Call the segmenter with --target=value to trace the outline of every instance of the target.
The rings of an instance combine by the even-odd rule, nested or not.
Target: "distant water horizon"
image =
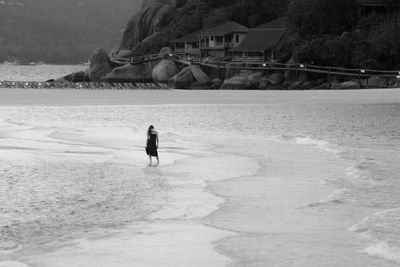
[[[83,71],[89,66],[79,65],[48,64],[38,65],[22,65],[4,64],[0,64],[0,81],[20,81],[27,82],[32,81],[43,82],[52,79],[57,79],[63,77],[67,75],[76,72]]]

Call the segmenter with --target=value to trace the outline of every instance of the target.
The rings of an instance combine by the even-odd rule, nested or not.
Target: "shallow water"
[[[207,225],[230,232],[219,232],[196,224],[183,229],[207,233],[204,243],[226,238],[218,244],[219,257],[206,249],[203,257],[210,257],[210,262],[197,262],[199,266],[213,262],[218,267],[230,262],[220,256],[230,257],[237,266],[264,266],[268,264],[283,266],[296,266],[296,262],[306,266],[391,266],[400,263],[400,184],[399,180],[400,166],[400,103],[399,99],[388,100],[389,103],[366,103],[339,92],[335,101],[321,101],[304,104],[296,98],[282,92],[287,100],[271,104],[219,104],[128,106],[60,106],[0,107],[0,191],[0,236],[5,252],[0,254],[1,260],[23,259],[25,263],[41,266],[91,266],[87,259],[80,259],[81,265],[66,260],[62,261],[49,247],[65,246],[64,242],[78,238],[99,238],[133,225],[148,225],[151,236],[139,235],[138,243],[134,243],[136,230],[131,230],[132,238],[125,244],[141,246],[156,232],[168,232],[180,228],[173,224],[161,227],[153,222],[193,220],[209,215],[204,221]],[[143,133],[150,122],[160,131],[162,164],[158,169],[147,168],[143,150]],[[82,241],[78,248],[59,250],[64,257],[75,255],[91,246],[99,248],[101,243]],[[202,191],[205,186],[218,193],[214,198],[209,192]],[[137,259],[144,261],[148,251],[144,249]],[[167,234],[160,242],[174,241]],[[260,251],[245,249],[252,247],[266,247]],[[150,265],[161,266],[154,258]],[[36,258],[32,255],[41,253],[46,256]],[[346,104],[341,104],[341,98],[346,99]],[[253,205],[256,215],[249,207]],[[128,253],[120,248],[121,254]],[[227,204],[224,199],[231,199]]]
[[[71,73],[82,71],[86,69],[86,66],[70,65],[36,65],[32,66],[26,65],[18,65],[0,64],[0,81],[37,81],[37,82],[50,80],[51,79],[57,79],[65,76]]]

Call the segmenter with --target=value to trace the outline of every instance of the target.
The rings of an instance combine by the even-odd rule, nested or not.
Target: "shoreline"
[[[249,166],[242,163],[242,158],[236,155],[224,155],[204,150],[186,151],[185,155],[178,156],[179,152],[175,155],[175,159],[169,158],[166,165],[162,165],[158,168],[145,168],[144,172],[150,176],[164,175],[168,173],[167,177],[170,188],[168,202],[146,219],[117,230],[115,234],[94,239],[83,239],[72,240],[47,253],[22,257],[20,260],[29,266],[89,266],[84,263],[89,261],[91,266],[108,266],[117,259],[119,266],[130,266],[131,262],[135,262],[137,266],[225,266],[232,261],[227,257],[216,252],[213,247],[215,242],[236,234],[231,231],[205,225],[202,221],[204,217],[219,209],[220,205],[226,201],[207,190],[208,179],[215,181],[235,179],[243,175],[251,175],[248,170],[244,170],[242,166]],[[228,168],[232,162],[237,162],[237,169],[227,173],[223,170]],[[202,167],[205,164],[210,167],[202,172]],[[216,174],[213,179],[209,174]],[[203,163],[203,165],[197,165],[199,161]],[[180,174],[190,174],[189,176]]]
[[[344,104],[350,104],[354,102],[353,98],[356,98],[363,103],[394,103],[400,101],[400,89],[379,89],[357,90],[331,90],[279,91],[275,90],[261,91],[235,90],[151,90],[72,90],[68,89],[60,90],[32,89],[0,89],[0,106],[84,106],[147,105],[154,105],[177,104],[181,105],[204,104],[222,105],[225,104],[278,104],[283,105],[287,103],[291,103],[291,99],[295,98],[299,99],[299,104],[313,104],[321,102]]]
[[[121,266],[133,258],[144,265],[163,266],[161,261],[174,260],[163,253],[166,244],[180,251],[175,257],[186,255],[185,262],[181,261],[181,266],[192,266],[186,263],[194,259],[200,262],[198,266],[206,266],[204,259],[215,260],[219,265],[240,266],[290,265],[317,266],[368,266],[373,263],[377,266],[396,266],[395,263],[363,254],[367,241],[346,229],[369,214],[370,210],[352,205],[351,201],[342,201],[340,195],[347,191],[332,182],[339,177],[346,177],[346,168],[355,164],[335,155],[335,148],[322,140],[316,140],[298,135],[282,136],[283,140],[271,140],[266,137],[246,137],[243,133],[226,138],[205,135],[202,143],[195,136],[185,134],[176,139],[174,130],[168,133],[168,145],[163,152],[165,165],[158,169],[148,168],[143,169],[146,175],[167,176],[170,186],[168,208],[159,210],[150,217],[105,238],[81,239],[70,242],[60,249],[45,255],[43,262],[47,259],[55,260],[64,258],[75,260],[75,255],[82,255],[79,259],[88,266],[95,260],[107,266],[100,258],[85,258],[80,252],[87,252],[91,255],[123,255],[115,262]],[[217,94],[206,91],[196,93],[174,90],[156,98],[156,93],[145,91],[130,96],[137,108],[128,108],[136,111],[132,116],[140,112],[143,98],[148,100],[147,106],[162,104],[166,107],[157,107],[163,114],[172,106],[178,105],[184,107],[178,111],[190,111],[190,107],[217,105],[238,105],[279,105],[284,106],[295,98],[295,105],[307,105],[318,104],[319,109],[324,108],[323,103],[349,105],[353,103],[362,104],[398,103],[400,94],[382,93],[378,90],[365,94],[356,91],[343,94],[338,92],[327,94],[304,94],[298,93],[284,94],[276,92],[260,93],[230,91]],[[102,109],[93,101],[86,104],[87,109],[77,106],[62,109],[48,107],[27,109],[23,106],[3,106],[0,110],[8,114],[19,115],[18,110],[39,115],[62,111],[67,114],[94,111],[91,116],[103,114],[97,112]],[[137,164],[145,164],[146,159],[142,157],[143,151],[139,148],[141,135],[137,134],[133,151],[117,151],[115,161],[130,164],[133,157]],[[114,147],[107,138],[129,135],[127,131],[115,136],[108,132],[102,132],[98,141],[107,141],[110,149],[126,148],[133,140],[124,139]],[[50,137],[67,138],[72,141],[78,137],[67,132]],[[59,262],[49,266],[75,266],[70,262]],[[152,251],[154,245],[162,260],[158,262]],[[112,118],[111,109],[106,109],[106,118]],[[37,99],[28,99],[31,104],[37,105]],[[203,253],[198,258],[192,248]],[[198,121],[199,130],[206,125]],[[232,116],[229,106],[225,115]],[[153,261],[149,264],[145,264],[146,257]],[[119,111],[118,103],[112,103]],[[86,138],[93,133],[88,130]],[[109,103],[116,100],[106,98]],[[88,140],[79,138],[80,143]],[[204,104],[206,100],[216,101]],[[352,259],[359,265],[351,264]],[[117,122],[123,118],[116,116]],[[210,110],[220,111],[219,107]],[[44,256],[40,254],[31,257]]]

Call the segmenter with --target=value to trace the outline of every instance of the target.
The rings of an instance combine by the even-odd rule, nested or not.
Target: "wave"
[[[376,213],[370,216],[365,218],[360,222],[348,228],[350,232],[360,233],[362,238],[370,243],[370,245],[362,251],[369,255],[400,263],[400,208],[396,209],[391,209]]]
[[[329,205],[340,205],[345,203],[346,202],[344,198],[346,198],[344,196],[345,194],[350,192],[350,190],[346,188],[342,188],[342,189],[335,190],[333,193],[326,198],[318,202],[307,205],[307,207],[317,207]]]
[[[379,257],[388,260],[400,263],[400,247],[393,247],[386,243],[387,242],[381,241],[383,242],[378,243],[367,248],[362,252],[364,252],[371,256]]]
[[[305,145],[309,145],[314,146],[322,150],[336,154],[340,153],[340,148],[339,150],[338,146],[323,140],[318,140],[308,137],[296,137],[295,140],[296,143]]]
[[[15,261],[0,261],[0,267],[29,267],[29,265],[19,262]]]
[[[346,167],[345,173],[347,177],[355,179],[366,179],[370,177],[370,171],[366,169],[361,166],[361,163],[358,162],[353,165],[347,168]]]
[[[311,137],[295,136],[282,135],[280,136],[271,137],[269,140],[274,141],[287,141],[292,142],[303,145],[307,145],[316,147],[322,150],[336,154],[342,153],[342,149],[337,145],[321,139],[315,139]]]

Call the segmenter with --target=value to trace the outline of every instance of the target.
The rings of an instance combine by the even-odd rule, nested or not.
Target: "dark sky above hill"
[[[15,57],[28,60],[41,60],[59,62],[69,58],[73,61],[84,60],[83,56],[89,51],[99,46],[109,50],[120,42],[121,32],[131,15],[139,9],[142,0],[0,0],[0,62],[9,57]],[[60,55],[50,55],[56,52],[57,47],[60,51]]]

